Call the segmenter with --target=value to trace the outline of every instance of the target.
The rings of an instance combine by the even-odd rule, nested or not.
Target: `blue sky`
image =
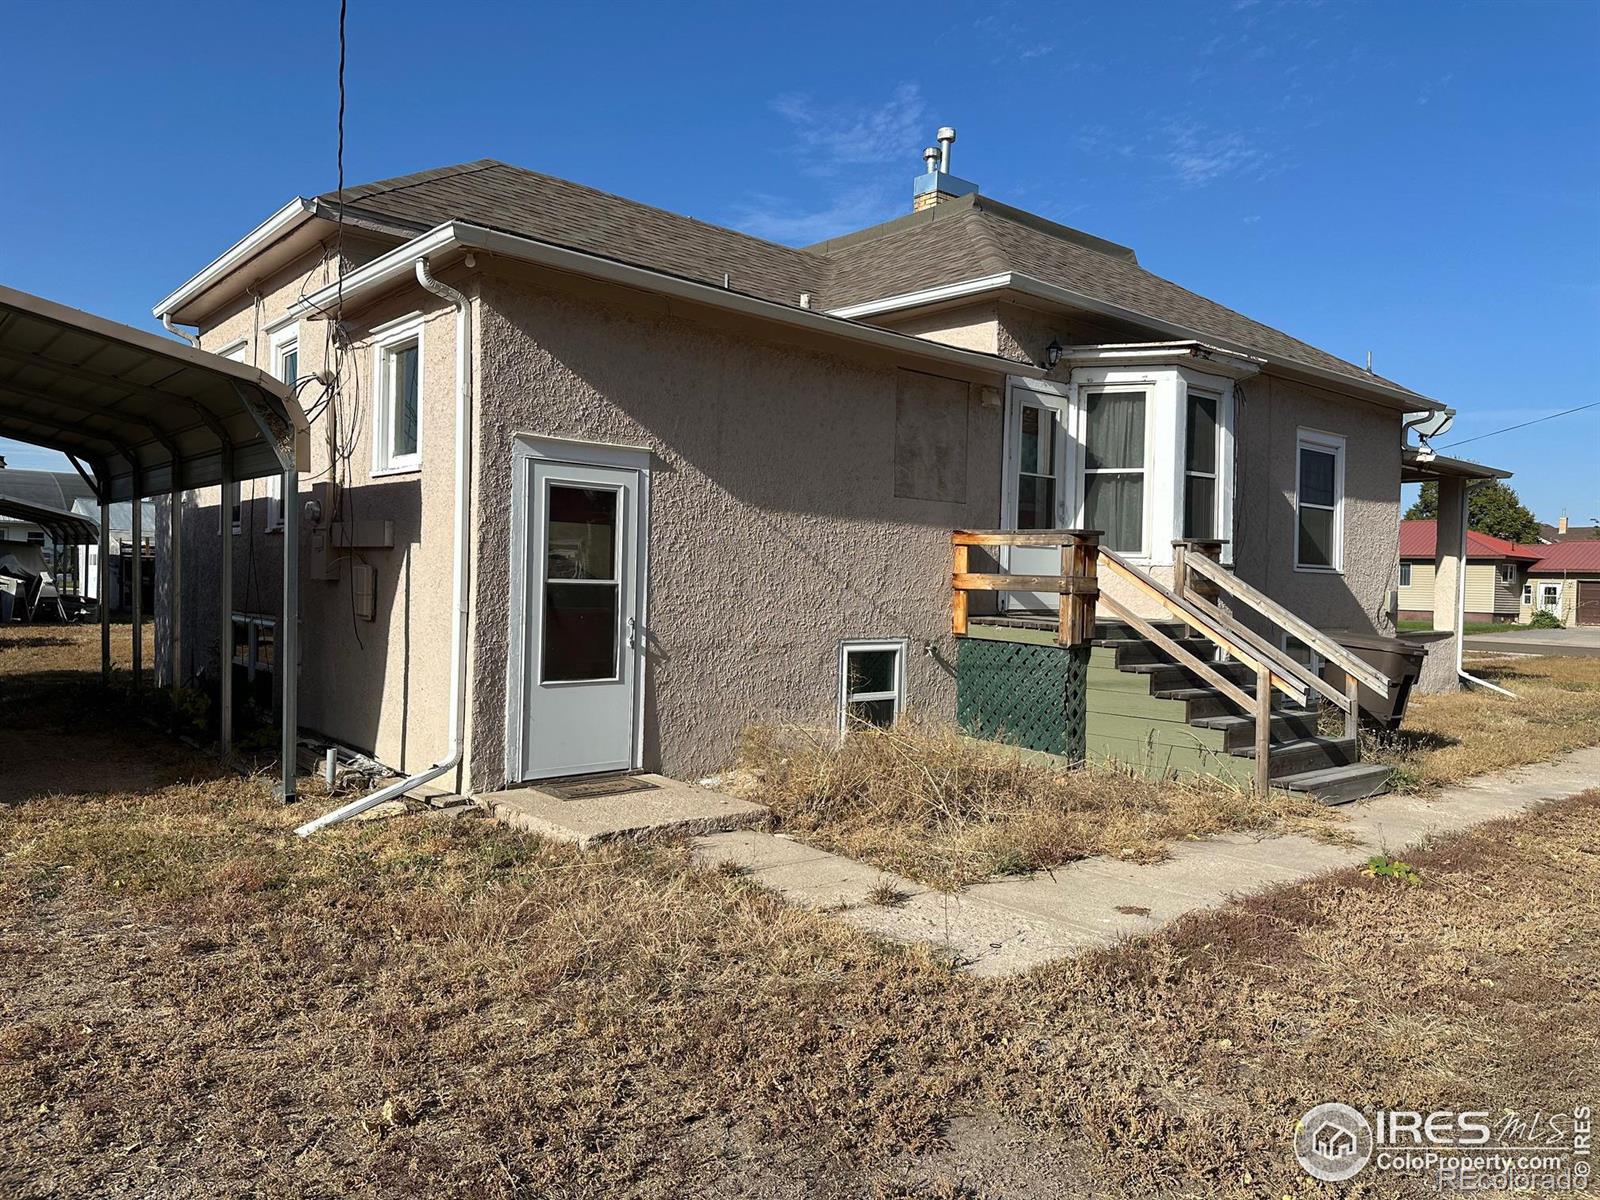
[[[905,211],[921,148],[943,122],[959,128],[953,167],[990,195],[1134,247],[1146,267],[1340,355],[1374,368],[1462,410],[1448,442],[1600,398],[1592,362],[1600,337],[1600,4],[1579,0],[1535,3],[1316,3],[1275,0],[1182,4],[549,5],[350,0],[346,174],[351,183],[488,155],[776,239],[802,244]],[[213,4],[11,3],[0,63],[11,96],[0,138],[0,281],[148,328],[150,304],[291,196],[333,187],[337,0]],[[1517,472],[1514,484],[1541,517],[1600,518],[1600,408],[1459,448]],[[0,445],[14,466],[45,464],[53,455]]]

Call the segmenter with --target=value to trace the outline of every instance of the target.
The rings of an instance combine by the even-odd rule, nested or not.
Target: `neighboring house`
[[[1600,525],[1570,526],[1568,518],[1564,513],[1555,525],[1541,523],[1539,539],[1542,543],[1551,544],[1569,541],[1579,541],[1600,540]]]
[[[1565,625],[1600,626],[1600,540],[1584,539],[1566,541],[1540,548],[1542,555],[1530,568],[1523,596],[1519,619],[1527,622],[1540,609],[1555,614]]]
[[[1465,577],[1464,620],[1476,622],[1514,622],[1519,618],[1529,568],[1539,559],[1544,547],[1521,545],[1468,529]],[[1403,520],[1400,525],[1397,617],[1402,620],[1432,619],[1435,591],[1435,520]]]
[[[1433,401],[1150,273],[1128,249],[987,198],[943,170],[918,179],[912,214],[814,246],[794,249],[506,164],[480,160],[292,201],[155,307],[158,316],[198,329],[199,345],[294,380],[313,422],[313,460],[303,468],[300,722],[408,772],[442,758],[448,741],[455,503],[469,498],[467,788],[478,792],[526,779],[641,766],[689,778],[723,766],[748,721],[888,720],[907,707],[954,713],[950,532],[955,529],[1098,527],[1111,547],[1170,580],[1174,538],[1217,537],[1236,572],[1324,631],[1388,629],[1405,413],[1439,408]],[[279,498],[263,485],[237,497],[206,490],[186,496],[181,679],[217,670],[216,570],[220,529],[234,538],[233,661],[272,675],[279,604]],[[457,486],[458,419],[468,434],[465,492]]]

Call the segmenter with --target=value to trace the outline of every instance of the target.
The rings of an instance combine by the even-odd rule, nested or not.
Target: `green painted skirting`
[[[1084,755],[1086,648],[1043,644],[1027,640],[983,636],[958,638],[957,661],[957,719],[973,735],[1079,761]],[[1008,633],[1034,631],[1006,629]]]

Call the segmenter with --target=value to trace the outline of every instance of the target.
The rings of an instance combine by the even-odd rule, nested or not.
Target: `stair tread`
[[[1359,778],[1375,778],[1389,775],[1393,769],[1390,765],[1378,763],[1354,763],[1342,765],[1325,767],[1303,772],[1279,777],[1273,780],[1273,786],[1293,790],[1310,790],[1319,785],[1347,781]]]
[[[1245,725],[1254,726],[1254,715],[1239,715],[1235,714],[1193,718],[1188,723],[1192,725],[1215,730],[1226,730]],[[1316,720],[1319,715],[1316,711],[1308,709],[1276,708],[1273,712],[1273,717],[1297,720]]]
[[[1290,753],[1317,748],[1354,748],[1357,742],[1356,738],[1314,736],[1278,742],[1272,742],[1269,748],[1269,754]],[[1236,756],[1251,758],[1255,757],[1254,745],[1233,751]]]

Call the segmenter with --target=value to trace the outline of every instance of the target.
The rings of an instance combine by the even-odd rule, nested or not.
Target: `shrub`
[[[1541,609],[1534,613],[1529,623],[1529,627],[1537,629],[1559,629],[1564,627],[1562,622],[1554,613]]]

